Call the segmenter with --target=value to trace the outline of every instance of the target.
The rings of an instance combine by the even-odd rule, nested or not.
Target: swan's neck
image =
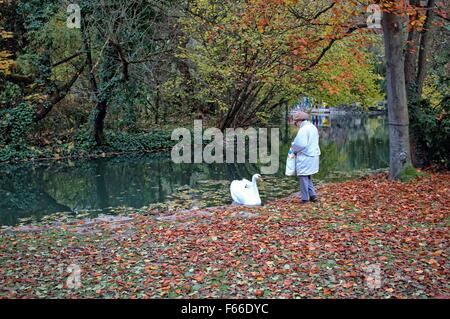
[[[257,194],[259,195],[259,191],[257,185],[257,180],[254,176],[252,179],[252,187],[253,189],[256,193]]]

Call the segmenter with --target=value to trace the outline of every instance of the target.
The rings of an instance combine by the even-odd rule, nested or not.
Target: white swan
[[[261,206],[261,200],[258,189],[257,184],[257,180],[262,179],[261,175],[255,174],[252,178],[252,182],[246,179],[238,180],[233,181],[230,186],[230,190],[232,198],[235,203],[243,205],[256,206]]]

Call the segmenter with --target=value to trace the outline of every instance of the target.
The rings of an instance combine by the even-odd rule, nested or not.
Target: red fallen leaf
[[[191,290],[191,286],[189,284],[185,284],[184,286],[183,284],[183,289],[187,292],[189,292]]]
[[[307,286],[308,289],[312,291],[315,291],[316,290],[316,286],[313,284],[311,284]]]
[[[435,259],[431,259],[427,261],[428,264],[433,265],[438,265],[438,263]]]
[[[262,297],[264,295],[264,291],[259,289],[255,290],[255,296],[260,297]]]
[[[289,279],[288,279],[284,281],[284,287],[287,289],[291,288],[293,281]]]
[[[204,276],[203,275],[199,275],[193,278],[195,279],[195,280],[200,283],[201,282],[203,282],[204,278]]]
[[[328,288],[324,288],[323,291],[324,295],[328,296],[331,295],[331,290]]]
[[[354,283],[353,285],[353,282],[346,282],[342,284],[343,287],[348,289],[353,287]]]

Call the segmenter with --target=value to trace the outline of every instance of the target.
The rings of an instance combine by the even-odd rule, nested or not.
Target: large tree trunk
[[[404,53],[405,37],[404,22],[401,15],[393,13],[385,12],[383,18],[385,52],[387,67],[387,84],[388,106],[390,149],[390,179],[397,179],[405,166],[411,163],[410,154],[409,123],[405,79],[404,62],[405,58]]]
[[[419,32],[414,28],[410,30],[406,49],[405,72],[405,76],[407,92],[408,105],[410,113],[415,108],[420,108],[420,104],[424,82],[426,77],[427,69],[427,59],[431,45],[432,39],[432,31],[433,9],[435,5],[435,0],[428,0],[426,4],[426,18],[423,30]],[[410,139],[411,159],[414,166],[421,167],[427,164],[427,153],[423,145],[420,140],[420,132],[413,128],[410,131]],[[416,0],[411,0],[409,4],[416,6],[420,6],[420,1]]]
[[[418,70],[417,77],[417,93],[419,97],[421,96],[426,75],[427,69],[426,70],[427,62],[427,57],[428,57],[432,39],[432,25],[434,16],[434,12],[435,0],[428,0],[427,7],[428,8],[427,13],[426,20],[423,31],[422,30],[419,52]]]
[[[107,100],[100,94],[99,87],[94,72],[94,66],[92,56],[91,46],[89,40],[89,32],[83,22],[81,31],[83,38],[83,43],[86,56],[86,63],[89,69],[89,73],[88,77],[91,91],[95,98],[96,102],[96,114],[94,120],[94,124],[93,133],[97,146],[101,146],[105,143],[104,130],[104,122],[107,112]],[[84,16],[82,20],[84,22]],[[109,44],[110,48],[111,46],[110,42]]]
[[[409,32],[405,55],[405,81],[407,93],[408,106],[411,113],[411,107],[416,107],[420,99],[418,95],[417,84],[417,69],[418,49],[420,42],[420,34],[416,28],[412,28]],[[411,128],[410,133],[410,146],[412,163],[416,166],[420,166],[420,161],[418,158],[418,151],[419,145],[417,135],[415,131]],[[416,8],[420,6],[420,0],[410,0],[410,4],[416,7]],[[416,14],[412,19],[418,19],[420,14],[418,10],[416,10]]]
[[[408,35],[408,41],[406,46],[405,61],[405,80],[407,92],[407,96],[409,103],[416,99],[417,94],[417,86],[416,82],[417,72],[417,58],[418,48],[420,40],[420,34],[416,28],[412,28]],[[420,0],[411,0],[410,4],[416,7],[420,5]],[[417,19],[418,17],[418,12],[414,18]]]
[[[103,100],[98,102],[96,108],[97,113],[96,114],[94,121],[94,136],[97,146],[101,146],[105,143],[104,132],[104,120],[106,116],[107,112],[107,102]]]

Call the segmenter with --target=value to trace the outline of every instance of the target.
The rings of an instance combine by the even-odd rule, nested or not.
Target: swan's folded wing
[[[247,199],[249,195],[249,188],[246,188],[247,184],[243,181],[233,181],[230,186],[230,191],[233,201],[239,204],[245,204]]]

